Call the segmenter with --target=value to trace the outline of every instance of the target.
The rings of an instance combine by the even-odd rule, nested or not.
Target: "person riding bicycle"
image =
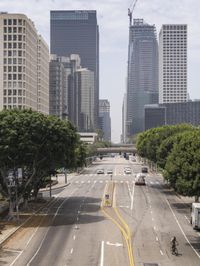
[[[171,239],[171,244],[172,252],[175,252],[177,248],[178,242],[175,236]]]

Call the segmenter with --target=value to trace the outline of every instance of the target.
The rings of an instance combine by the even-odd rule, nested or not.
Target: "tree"
[[[164,173],[164,177],[168,180],[174,189],[179,193],[186,196],[195,196],[197,200],[200,195],[200,132],[196,130],[192,132],[186,132],[182,134],[181,140],[177,143],[175,143],[173,147],[171,152],[168,157],[167,160]]]
[[[18,189],[19,197],[27,198],[33,188],[36,190],[40,187],[41,179],[51,172],[53,172],[58,168],[62,167],[69,168],[73,164],[75,157],[75,148],[77,147],[78,137],[75,129],[70,122],[66,122],[52,116],[46,116],[40,113],[29,110],[19,110],[5,110],[0,113],[0,162],[0,183],[5,194],[8,194],[8,183],[7,177],[9,172],[13,171],[14,174],[18,168],[23,168],[23,179]]]
[[[162,141],[160,145],[157,149],[156,158],[157,158],[157,162],[158,166],[162,168],[163,170],[165,167],[165,163],[166,165],[167,158],[171,151],[175,143],[179,143],[179,142],[182,138],[185,132],[194,132],[195,130],[199,130],[198,131],[200,130],[192,127],[188,128],[183,128],[183,130],[177,132]]]
[[[193,128],[191,127],[193,126],[186,124],[179,124],[181,125],[177,125],[169,126],[170,125],[150,129],[144,132],[139,134],[137,142],[137,149],[140,156],[145,157],[155,163],[157,162],[157,151],[162,142],[170,136],[177,133],[177,132],[181,132],[185,130]]]

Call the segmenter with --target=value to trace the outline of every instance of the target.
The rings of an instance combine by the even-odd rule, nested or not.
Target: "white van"
[[[193,228],[196,229],[200,229],[200,203],[192,203],[192,207],[191,218],[191,223]]]
[[[136,175],[135,184],[136,185],[146,185],[145,180],[145,174],[143,173],[139,173]]]

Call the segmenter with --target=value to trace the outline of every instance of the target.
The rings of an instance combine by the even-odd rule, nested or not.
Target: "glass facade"
[[[126,138],[144,130],[144,104],[158,103],[158,46],[155,26],[146,24],[142,19],[134,19],[133,22],[129,29],[129,39],[128,62],[128,77],[127,84],[126,125]]]
[[[74,10],[66,11],[68,10],[62,11],[50,11],[50,34],[51,54],[56,54],[59,56],[68,56],[68,57],[72,54],[79,54],[81,61],[81,66],[88,69],[94,73],[94,80],[95,84],[94,89],[94,96],[95,100],[94,109],[94,122],[95,128],[97,128],[98,122],[98,115],[99,93],[99,32],[98,28],[96,15],[96,11],[92,10]]]

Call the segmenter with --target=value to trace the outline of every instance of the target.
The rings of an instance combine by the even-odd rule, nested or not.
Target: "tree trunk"
[[[195,202],[199,202],[199,196],[195,196]]]
[[[26,198],[24,198],[24,209],[28,209],[28,199]]]
[[[9,216],[11,220],[12,218],[13,220],[14,216],[13,203],[11,199],[10,198],[9,205]]]

